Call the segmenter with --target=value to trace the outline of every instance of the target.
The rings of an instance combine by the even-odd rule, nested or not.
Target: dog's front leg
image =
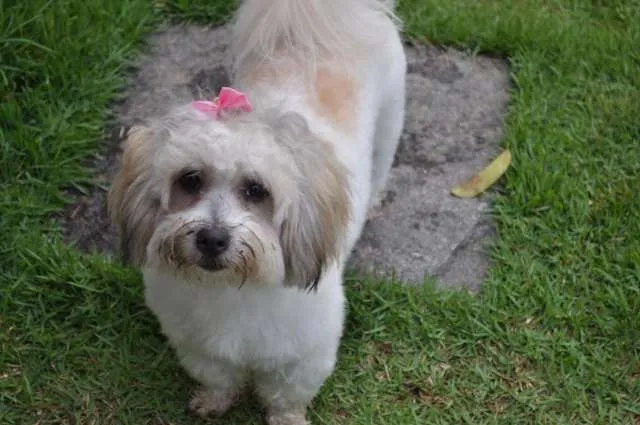
[[[336,350],[328,350],[320,354],[316,352],[312,358],[305,358],[293,364],[289,364],[279,369],[257,372],[255,378],[256,390],[267,410],[266,421],[268,425],[308,425],[306,418],[307,408],[326,379],[333,371],[336,359]]]
[[[218,361],[199,355],[191,353],[180,353],[180,360],[186,371],[196,380],[202,384],[193,394],[188,405],[189,411],[201,417],[222,415],[239,399],[246,382],[245,370],[237,367],[226,362]]]

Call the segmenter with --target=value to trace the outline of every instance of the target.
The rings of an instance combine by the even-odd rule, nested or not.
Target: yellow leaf
[[[462,198],[471,198],[477,196],[485,191],[495,183],[506,171],[511,161],[511,154],[509,150],[505,150],[486,167],[480,172],[464,183],[455,187],[451,191],[452,195]]]

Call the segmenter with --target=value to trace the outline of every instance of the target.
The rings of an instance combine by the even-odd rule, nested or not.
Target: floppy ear
[[[297,182],[297,193],[291,195],[291,199],[282,212],[282,226],[280,232],[280,240],[284,253],[286,273],[286,284],[300,286],[304,288],[316,288],[325,267],[340,255],[351,212],[347,170],[337,158],[331,145],[313,134],[302,117],[296,114],[288,114],[279,118],[275,131],[278,142],[285,144],[290,151],[298,169]]]
[[[123,151],[120,168],[115,177],[108,195],[108,207],[111,220],[118,228],[120,240],[120,252],[125,262],[139,267],[144,264],[147,245],[152,235],[161,211],[159,197],[152,192],[151,187],[152,163],[155,151],[155,143],[152,130],[138,126],[130,129],[126,140],[123,145]]]

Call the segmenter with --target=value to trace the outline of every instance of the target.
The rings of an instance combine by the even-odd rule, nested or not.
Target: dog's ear
[[[338,258],[343,247],[346,230],[351,214],[351,204],[347,169],[336,156],[333,147],[313,134],[302,117],[296,114],[288,114],[279,118],[275,127],[276,139],[287,147],[291,154],[298,170],[297,181],[297,193],[289,194],[290,198],[283,207],[280,234],[280,242],[283,249],[286,273],[285,282],[289,285],[296,285],[305,288],[316,288],[323,271],[328,264]]]
[[[130,129],[126,139],[123,144],[123,150],[120,167],[114,179],[108,195],[108,209],[112,222],[118,227],[120,242],[120,252],[125,263],[140,267],[144,263],[147,245],[152,235],[161,210],[159,197],[153,193],[150,187],[153,161],[156,145],[153,131],[147,127],[137,126]]]

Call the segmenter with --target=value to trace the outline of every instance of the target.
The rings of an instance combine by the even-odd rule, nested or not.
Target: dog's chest
[[[340,338],[342,321],[342,293],[333,300],[325,295],[317,296],[281,288],[274,288],[268,291],[254,291],[250,288],[236,288],[224,287],[208,288],[188,286],[183,283],[145,275],[146,303],[158,318],[163,331],[176,350],[248,365],[279,363],[296,360],[310,351],[317,345]]]

